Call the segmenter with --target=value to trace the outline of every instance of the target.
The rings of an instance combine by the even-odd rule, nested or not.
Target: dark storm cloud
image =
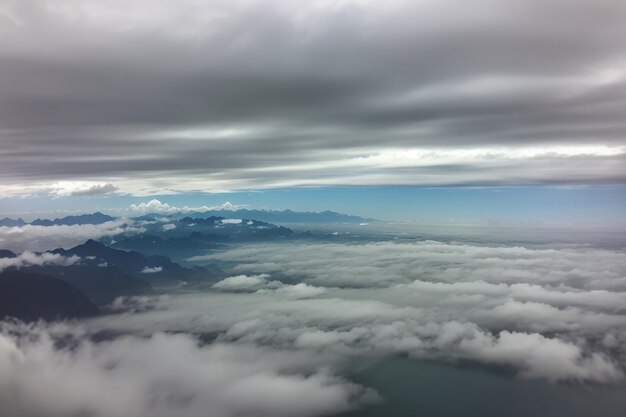
[[[126,3],[71,0],[55,1],[10,1],[0,8],[0,130],[3,182],[36,184],[48,181],[84,179],[111,182],[124,191],[139,193],[167,189],[220,189],[290,185],[347,183],[484,184],[624,182],[623,166],[626,101],[624,72],[626,68],[626,6],[621,0],[581,1],[479,1],[461,4],[449,1],[335,2],[147,2]],[[399,163],[414,175],[394,172],[398,158],[353,167],[351,160],[389,150],[416,149],[470,149],[503,150],[496,168],[483,159],[460,157],[459,170],[436,169],[440,162],[420,159]],[[533,147],[539,151],[513,164],[510,157],[521,147]],[[555,173],[544,173],[555,165],[562,167]]]

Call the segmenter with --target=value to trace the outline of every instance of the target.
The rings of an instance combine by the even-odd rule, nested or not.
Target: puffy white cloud
[[[74,347],[60,347],[54,344],[54,336],[76,337],[80,329],[70,328],[49,330],[39,327],[5,326],[0,333],[0,417],[53,417],[87,415],[106,417],[132,416],[141,417],[200,416],[231,417],[249,415],[273,417],[288,416],[316,416],[348,410],[378,399],[375,392],[337,377],[310,357],[298,352],[280,351],[251,346],[215,344],[204,346],[190,336],[158,333],[146,338],[125,336],[109,341],[94,343],[79,337]]]
[[[30,266],[55,265],[59,265],[66,266],[74,264],[80,260],[80,257],[75,255],[68,257],[63,256],[59,254],[55,254],[46,252],[39,254],[31,252],[24,252],[17,256],[12,258],[0,258],[0,273],[5,269],[12,267],[18,268]]]
[[[141,272],[141,273],[148,274],[157,273],[162,272],[163,268],[162,266],[151,267],[145,266]]]
[[[163,230],[166,231],[172,230],[176,228],[176,225],[171,223],[167,223],[162,226]]]
[[[178,210],[174,207],[173,207],[166,203],[163,203],[157,199],[153,199],[149,201],[136,204],[131,204],[130,208],[132,211],[145,212],[174,212]]]
[[[262,287],[267,286],[268,282],[267,279],[271,275],[265,274],[249,276],[245,275],[240,275],[228,277],[214,284],[213,288],[232,291],[243,290],[247,291],[253,289],[255,290]]]
[[[623,371],[603,355],[596,353],[586,353],[579,346],[557,339],[545,337],[539,334],[530,334],[502,331],[497,339],[483,338],[475,339],[462,343],[461,349],[477,359],[491,363],[515,364],[522,369],[522,375],[535,378],[545,378],[551,381],[556,381],[565,379],[583,381],[587,380],[609,382],[623,379]]]
[[[293,285],[283,285],[276,289],[275,292],[280,295],[293,298],[308,298],[317,296],[325,293],[326,289],[322,287],[318,287],[306,284],[307,283],[300,283]]]
[[[212,287],[223,291],[243,291],[248,292],[255,291],[260,293],[271,292],[289,298],[308,298],[317,296],[326,292],[326,288],[312,286],[305,283],[287,284],[276,280],[270,281],[267,278],[271,275],[265,274],[251,276],[243,275],[228,277],[212,285]]]
[[[230,218],[228,219],[224,219],[220,222],[223,224],[240,224],[244,221],[241,219]]]
[[[216,206],[206,206],[206,205],[195,207],[184,206],[180,207],[173,206],[167,203],[164,203],[157,199],[151,199],[150,201],[137,204],[131,204],[129,208],[131,212],[152,213],[164,213],[187,212],[202,212],[216,210],[237,210],[246,206],[243,205],[236,205],[226,201],[224,204]]]

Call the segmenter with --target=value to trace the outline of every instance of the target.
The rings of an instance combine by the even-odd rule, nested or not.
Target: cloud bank
[[[521,375],[551,380],[616,381],[622,378],[626,355],[623,345],[626,340],[625,258],[622,251],[580,246],[553,247],[492,246],[431,241],[394,242],[387,241],[372,243],[266,244],[251,245],[192,259],[201,262],[225,261],[233,264],[232,271],[244,274],[271,274],[273,281],[255,282],[246,294],[234,294],[226,302],[192,297],[182,309],[194,316],[211,303],[218,303],[213,320],[205,323],[212,331],[224,331],[225,340],[240,340],[334,351],[343,354],[404,353],[417,358],[466,359],[512,367]],[[264,282],[299,282],[325,291],[314,299],[279,302],[276,294],[254,290]],[[227,304],[246,303],[254,313],[232,311]],[[169,326],[187,328],[188,324],[173,313]],[[248,284],[258,277],[243,275],[234,278]],[[166,307],[159,319],[167,321]]]
[[[30,252],[24,252],[17,256],[10,258],[0,258],[0,272],[8,268],[18,268],[30,266],[56,265],[67,266],[74,264],[80,260],[80,257],[74,255],[70,257],[66,257],[59,254],[45,253],[38,254]]]
[[[69,248],[83,243],[89,239],[98,239],[105,236],[114,236],[123,233],[135,233],[142,232],[144,229],[126,223],[125,219],[121,219],[96,225],[87,224],[75,225],[65,225],[43,226],[26,225],[21,227],[0,227],[0,248],[11,250],[15,252],[30,251],[43,251],[60,247],[65,248]]]

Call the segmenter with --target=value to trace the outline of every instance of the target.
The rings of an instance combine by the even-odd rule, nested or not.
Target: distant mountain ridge
[[[117,218],[96,211],[95,213],[78,215],[72,215],[60,218],[50,219],[44,219],[38,218],[29,223],[24,221],[22,218],[14,219],[6,217],[0,220],[0,226],[13,227],[22,227],[27,225],[40,226],[71,225],[91,224],[95,225],[104,223],[115,220]]]
[[[94,240],[89,240],[70,249],[55,249],[47,252],[68,257],[76,256],[81,259],[71,265],[59,265],[53,264],[20,266],[7,268],[5,272],[19,272],[44,275],[58,279],[76,288],[96,305],[104,305],[110,303],[117,297],[149,293],[153,292],[153,285],[169,287],[186,283],[211,282],[221,279],[223,272],[216,268],[207,268],[196,266],[188,268],[172,261],[169,257],[160,255],[145,255],[139,252],[115,249]],[[11,258],[16,256],[12,251],[0,250],[0,258]]]
[[[289,223],[294,224],[298,223],[313,224],[317,223],[322,224],[342,223],[347,224],[379,222],[379,220],[331,211],[313,212],[299,212],[288,209],[281,210],[240,209],[234,210],[219,209],[221,210],[197,211],[183,211],[169,214],[163,213],[149,213],[131,218],[136,221],[147,221],[158,218],[182,219],[186,217],[201,218],[219,217],[229,219],[246,219],[274,223]],[[118,219],[116,217],[104,214],[100,212],[96,212],[88,214],[73,215],[52,219],[44,219],[38,218],[30,222],[26,222],[22,218],[14,219],[6,217],[0,220],[0,226],[13,227],[21,227],[26,225],[43,226],[93,224],[100,224]]]
[[[275,223],[349,223],[379,222],[379,220],[330,211],[316,212],[300,212],[289,210],[270,210],[248,209],[239,209],[235,210],[217,210],[201,211],[179,212],[167,215],[165,217],[177,219],[181,219],[186,217],[201,218],[219,217],[228,218],[252,219],[260,221]],[[153,213],[141,216],[145,218],[152,217],[164,217],[164,214]]]
[[[0,226],[13,227],[21,227],[27,224],[22,218],[14,219],[9,218],[7,217],[2,218],[4,219],[0,219]]]
[[[221,277],[221,271],[211,270],[197,266],[190,269],[172,261],[169,257],[161,255],[147,255],[137,252],[112,248],[94,240],[89,240],[85,243],[69,249],[56,249],[50,252],[60,254],[67,257],[75,255],[82,259],[78,264],[67,267],[43,267],[56,277],[66,280],[80,289],[98,303],[106,303],[121,295],[133,295],[152,291],[152,285],[177,285],[183,282],[211,281]]]
[[[92,224],[100,224],[115,220],[117,218],[98,212],[89,214],[75,215],[68,216],[61,218],[55,218],[54,220],[44,219],[37,219],[30,223],[31,225],[42,226],[65,225]]]

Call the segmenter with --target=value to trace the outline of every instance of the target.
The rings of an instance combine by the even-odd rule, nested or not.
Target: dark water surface
[[[376,389],[384,399],[382,403],[339,415],[343,417],[444,417],[453,416],[476,417],[626,417],[626,385],[610,386],[571,384],[552,384],[540,381],[524,379],[475,367],[461,367],[436,363],[394,358],[365,367],[351,374],[350,378],[354,381]]]

